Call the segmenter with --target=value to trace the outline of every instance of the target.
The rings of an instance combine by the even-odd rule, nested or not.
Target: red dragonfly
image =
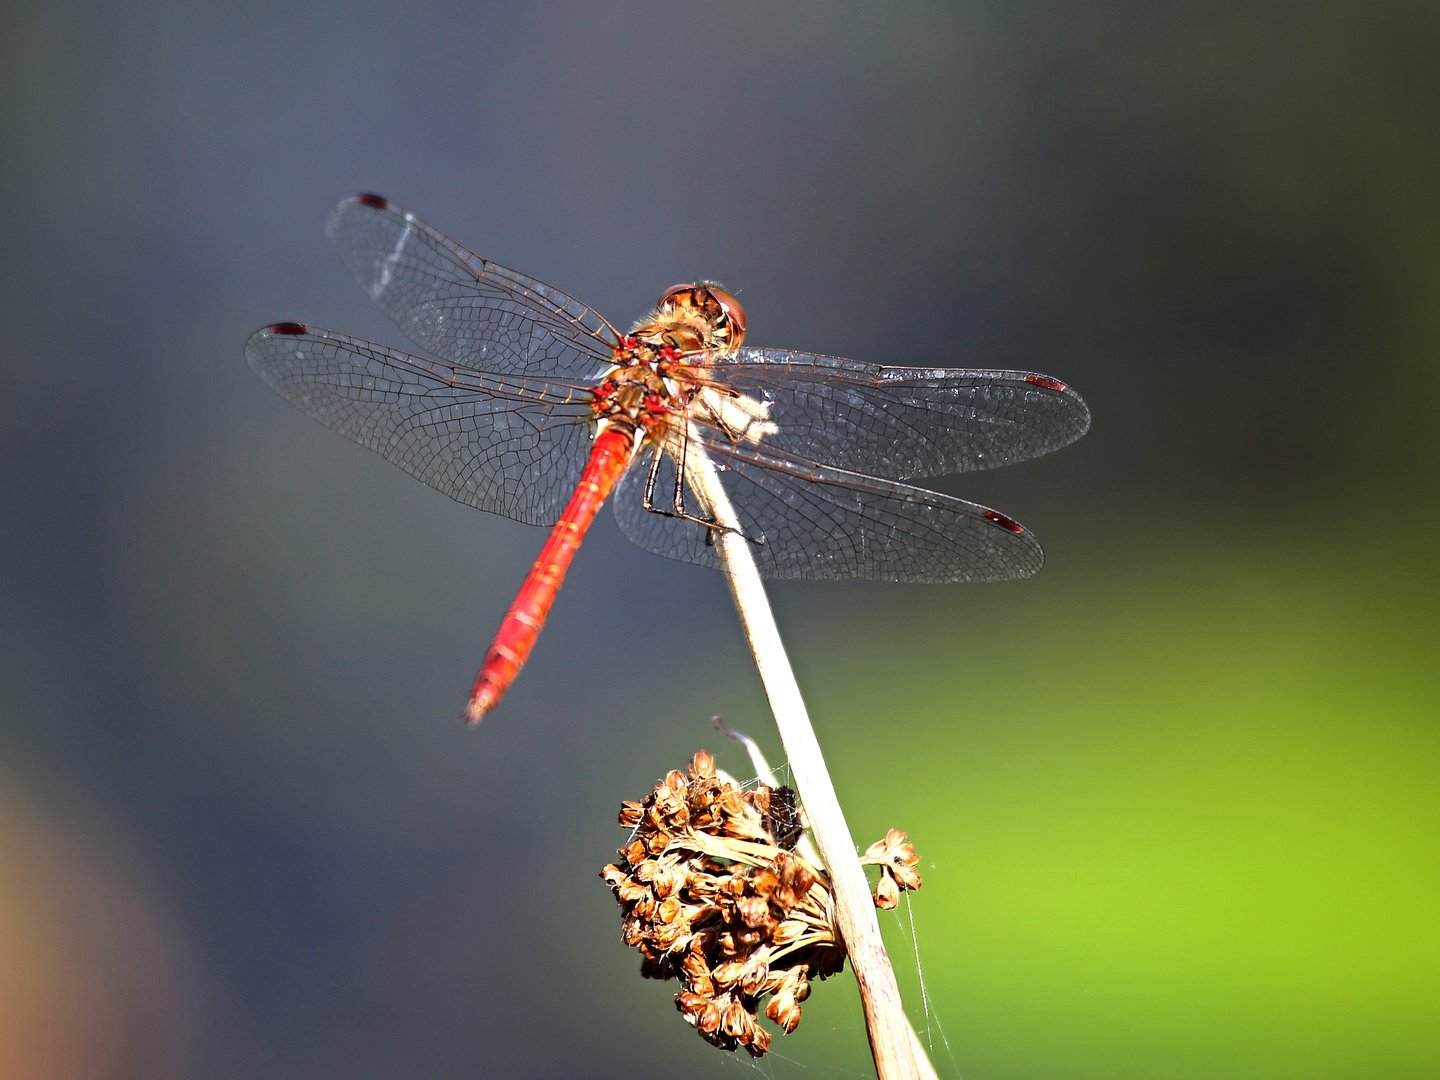
[[[1073,442],[1089,428],[1089,411],[1076,391],[1048,376],[1018,371],[890,367],[782,349],[744,347],[746,316],[734,297],[712,282],[674,286],[628,333],[553,287],[479,257],[386,198],[363,193],[339,204],[328,222],[327,235],[370,298],[433,360],[300,323],[275,323],[250,337],[246,360],[264,381],[299,409],[460,502],[553,531],[507,614],[476,680],[466,711],[474,723],[500,700],[528,656],[584,533],[613,489],[615,514],[624,535],[646,550],[687,562],[718,567],[709,508],[691,485],[691,455],[708,454],[725,486],[762,573],[769,578],[951,582],[1018,578],[1040,570],[1044,552],[1028,529],[996,510],[899,482],[905,479],[990,468],[1031,458]]]

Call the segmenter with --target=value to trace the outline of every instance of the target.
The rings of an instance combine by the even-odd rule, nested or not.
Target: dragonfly
[[[1027,577],[1042,568],[1043,550],[1028,528],[996,510],[904,482],[1020,462],[1067,445],[1087,432],[1091,415],[1079,394],[1056,378],[1025,371],[885,366],[818,354],[744,345],[748,320],[737,298],[712,281],[677,285],[626,332],[560,290],[477,255],[385,197],[362,193],[337,205],[326,233],[364,291],[426,355],[417,355],[307,324],[281,321],[261,329],[246,342],[246,360],[261,379],[300,410],[463,504],[552,530],[486,654],[465,709],[472,724],[497,705],[529,656],[583,537],[608,496],[623,534],[644,550],[689,563],[719,567],[715,529],[739,531],[764,577],[774,579],[872,579],[915,582],[987,581]],[[717,523],[694,477],[704,454],[733,504],[734,521]]]

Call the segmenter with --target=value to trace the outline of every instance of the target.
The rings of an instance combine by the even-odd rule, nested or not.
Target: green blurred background
[[[982,588],[786,583],[773,597],[858,842],[906,828],[921,850],[926,888],[885,923],[911,1009],[945,1078],[1416,1078],[1440,1075],[1440,690],[1436,486],[1440,367],[1440,8],[1432,3],[958,4],[87,3],[59,1],[0,14],[0,303],[5,329],[0,438],[0,1074],[45,1080],[243,1078],[861,1076],[870,1068],[852,985],[838,978],[816,989],[799,1030],[758,1067],[703,1046],[619,942],[616,906],[595,874],[621,840],[614,809],[703,745],[738,773],[746,761],[708,728],[717,711],[780,754],[719,576],[639,553],[602,519],[581,554],[533,661],[502,708],[475,732],[455,721],[481,652],[544,534],[459,507],[299,415],[247,372],[240,346],[257,325],[292,318],[404,344],[337,264],[320,232],[329,205],[358,189],[394,196],[467,244],[628,320],[675,280],[718,278],[746,302],[753,340],[885,362],[1026,367],[1075,383],[1095,413],[1092,434],[1051,459],[935,484],[1014,514],[1046,541],[1050,564],[1030,581]]]

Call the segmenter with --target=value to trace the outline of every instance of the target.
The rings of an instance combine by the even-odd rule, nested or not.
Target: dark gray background
[[[730,1067],[680,1027],[659,987],[641,987],[615,938],[615,913],[593,875],[614,846],[613,806],[712,739],[705,721],[716,710],[769,730],[719,578],[633,550],[602,515],[530,666],[503,708],[476,733],[454,722],[484,645],[543,534],[456,506],[303,418],[245,369],[240,346],[257,325],[292,318],[404,345],[339,266],[320,232],[330,205],[358,189],[387,193],[479,252],[565,289],[619,322],[638,316],[672,282],[706,276],[739,292],[755,342],[896,363],[1013,366],[1048,372],[1081,388],[1096,415],[1092,434],[1056,458],[941,486],[999,507],[1038,530],[1059,576],[1142,557],[1153,537],[1278,536],[1425,514],[1434,494],[1440,147],[1440,13],[1432,3],[886,4],[55,3],[7,6],[0,24],[0,304],[5,332],[0,420],[0,751],[6,783],[118,866],[115,888],[150,913],[114,932],[148,942],[115,969],[124,1048],[108,1075],[272,1077],[651,1076]],[[777,589],[788,623],[902,618],[920,591],[853,584]]]

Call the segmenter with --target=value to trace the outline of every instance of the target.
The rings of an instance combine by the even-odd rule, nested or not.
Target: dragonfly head
[[[676,285],[663,293],[658,302],[656,321],[671,321],[689,323],[699,330],[705,348],[731,351],[742,345],[746,328],[746,317],[742,306],[733,296],[711,281]]]

